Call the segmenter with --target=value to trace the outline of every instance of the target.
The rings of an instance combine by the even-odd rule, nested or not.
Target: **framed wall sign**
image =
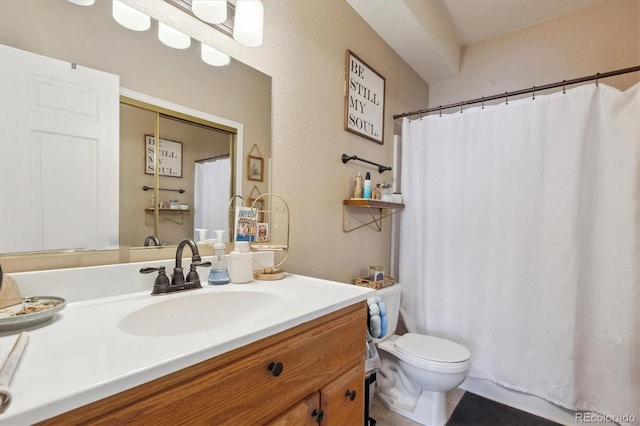
[[[168,140],[160,139],[159,149],[157,151],[159,154],[158,165],[159,169],[158,171],[160,176],[182,177],[182,143]],[[145,174],[155,174],[155,162],[156,146],[154,136],[145,135]]]
[[[253,181],[263,182],[264,177],[264,162],[263,158],[249,155],[248,157],[247,178],[248,180]]]
[[[360,59],[348,49],[346,55],[346,71],[347,87],[345,99],[345,117],[344,126],[346,130],[354,133],[383,145],[384,122],[385,78],[379,74]]]

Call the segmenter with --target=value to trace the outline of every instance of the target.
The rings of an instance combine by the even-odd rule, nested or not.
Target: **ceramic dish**
[[[59,297],[45,296],[27,297],[23,298],[23,303],[0,309],[0,331],[13,330],[20,328],[28,327],[42,323],[50,320],[55,313],[60,311],[66,307],[66,303],[65,299]]]

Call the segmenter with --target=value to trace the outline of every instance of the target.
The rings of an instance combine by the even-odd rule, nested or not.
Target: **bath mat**
[[[448,420],[447,426],[563,426],[557,423],[514,408],[479,396],[466,391]]]

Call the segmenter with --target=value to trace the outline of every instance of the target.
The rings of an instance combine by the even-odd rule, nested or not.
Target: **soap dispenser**
[[[226,251],[226,246],[223,239],[224,230],[216,230],[216,242],[213,246],[214,250],[214,256],[212,261],[212,265],[208,279],[208,284],[215,285],[226,284],[230,282],[229,273],[227,269],[225,249]]]
[[[253,268],[253,259],[249,249],[249,243],[246,241],[236,241],[234,249],[230,254],[228,258],[229,275],[231,282],[237,284],[250,282],[252,280]]]

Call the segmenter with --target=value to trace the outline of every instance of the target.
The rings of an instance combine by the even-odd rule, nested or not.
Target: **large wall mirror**
[[[146,236],[156,234],[163,244],[175,244],[184,238],[198,239],[196,228],[217,226],[215,217],[226,217],[228,197],[237,194],[246,198],[269,190],[269,168],[265,167],[263,180],[259,182],[247,179],[246,156],[255,147],[263,156],[267,165],[271,154],[271,78],[235,60],[225,67],[213,67],[201,61],[199,43],[193,40],[190,48],[179,50],[166,47],[157,39],[157,21],[145,32],[130,31],[119,25],[111,16],[111,1],[98,1],[91,7],[78,6],[65,0],[32,1],[2,0],[0,4],[0,44],[118,76],[120,85],[118,186],[118,239],[109,249],[144,246]],[[169,156],[162,169],[148,168],[148,143],[154,143],[157,135],[160,142],[159,151]],[[203,182],[203,176],[217,176],[215,188],[208,188]],[[105,249],[103,245],[94,248],[88,243],[72,248],[83,251]],[[36,251],[4,248],[0,257],[6,260],[9,253]],[[84,190],[77,196],[83,200],[95,199],[97,195]],[[10,203],[11,194],[0,193],[3,203]],[[21,179],[16,175],[12,182],[20,189]],[[214,178],[204,178],[205,183]]]

